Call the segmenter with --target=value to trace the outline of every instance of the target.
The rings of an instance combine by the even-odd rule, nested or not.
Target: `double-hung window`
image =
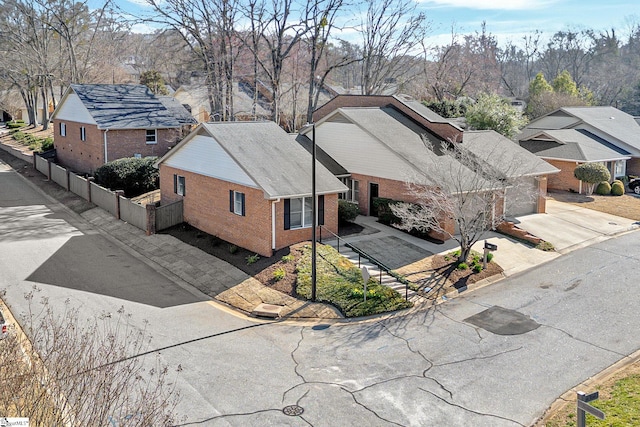
[[[156,144],[157,142],[157,130],[155,129],[147,129],[146,132],[146,144]]]
[[[284,229],[290,229],[303,228],[312,227],[313,223],[312,197],[304,197],[302,198],[285,199],[284,204],[285,213],[284,216]],[[320,195],[318,198],[317,214],[318,212],[318,225],[323,225],[324,221],[324,196]]]
[[[59,125],[59,130],[60,136],[65,137],[66,135],[66,123],[60,122]]]
[[[230,203],[230,212],[234,213],[241,216],[245,216],[245,194],[241,192],[231,190],[229,191]]]
[[[354,203],[358,204],[359,190],[359,181],[348,178],[342,178],[340,179],[349,189],[346,194],[340,194],[338,198]]]
[[[174,174],[174,193],[175,193],[181,196],[185,196],[186,192],[186,184],[185,177],[183,176],[178,175]]]

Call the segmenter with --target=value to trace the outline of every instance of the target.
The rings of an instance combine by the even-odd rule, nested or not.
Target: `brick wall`
[[[104,154],[104,131],[98,129],[96,125],[92,125],[74,122],[63,121],[66,125],[66,136],[60,136],[60,120],[54,120],[54,145],[56,149],[59,162],[77,172],[91,174],[100,166],[105,163]],[[142,157],[151,156],[162,156],[178,143],[181,133],[181,129],[158,129],[157,134],[157,144],[146,144],[146,129],[136,129],[134,130],[112,130],[107,132],[107,160],[112,161],[120,158],[131,157],[139,153]],[[80,141],[80,126],[85,126],[86,141]]]
[[[631,175],[640,176],[640,158],[632,158],[626,161],[626,173],[627,175]]]
[[[547,189],[567,191],[571,190],[576,192],[580,192],[580,181],[574,177],[573,173],[578,163],[570,161],[564,161],[549,159],[544,159],[549,163],[560,170],[560,172],[556,174],[552,174],[548,175],[547,184]]]
[[[267,257],[272,255],[272,201],[265,199],[262,190],[248,187],[217,179],[172,168],[165,165],[160,165],[160,183],[162,203],[166,204],[183,198],[184,206],[184,218],[186,222],[201,230],[251,251]],[[306,240],[311,240],[311,229],[307,228],[288,230],[284,230],[284,204],[282,200],[276,203],[276,250]],[[325,226],[335,233],[337,232],[338,216],[337,194],[325,195]],[[245,216],[241,216],[229,211],[229,190],[245,193]],[[173,193],[173,177],[174,173],[185,177],[185,197]],[[316,236],[320,237],[320,231]]]

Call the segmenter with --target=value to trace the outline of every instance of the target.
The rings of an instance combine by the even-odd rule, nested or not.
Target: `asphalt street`
[[[169,367],[181,366],[176,385],[182,397],[178,409],[184,426],[530,426],[560,394],[640,348],[637,326],[640,321],[640,300],[636,270],[640,255],[638,233],[634,232],[569,253],[546,264],[429,309],[361,321],[329,322],[263,322],[241,317],[204,298],[197,291],[172,282],[163,272],[84,223],[81,219],[40,194],[10,170],[0,171],[0,288],[6,290],[6,300],[18,316],[27,309],[23,295],[34,286],[57,308],[69,301],[87,315],[114,312],[123,306],[133,325],[146,328],[153,336],[151,347]]]

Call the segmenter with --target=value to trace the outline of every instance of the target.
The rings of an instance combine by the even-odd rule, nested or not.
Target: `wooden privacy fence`
[[[59,185],[107,211],[118,219],[129,223],[143,230],[149,235],[183,222],[183,205],[181,200],[167,205],[156,207],[153,203],[145,206],[138,204],[123,196],[123,190],[111,191],[94,183],[92,177],[84,178],[75,174],[64,168],[34,153],[34,168]]]

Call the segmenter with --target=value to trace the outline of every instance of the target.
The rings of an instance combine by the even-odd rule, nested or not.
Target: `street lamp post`
[[[311,290],[311,301],[316,301],[316,258],[317,222],[318,224],[317,215],[317,207],[316,184],[316,128],[315,123],[312,123],[312,253]]]

